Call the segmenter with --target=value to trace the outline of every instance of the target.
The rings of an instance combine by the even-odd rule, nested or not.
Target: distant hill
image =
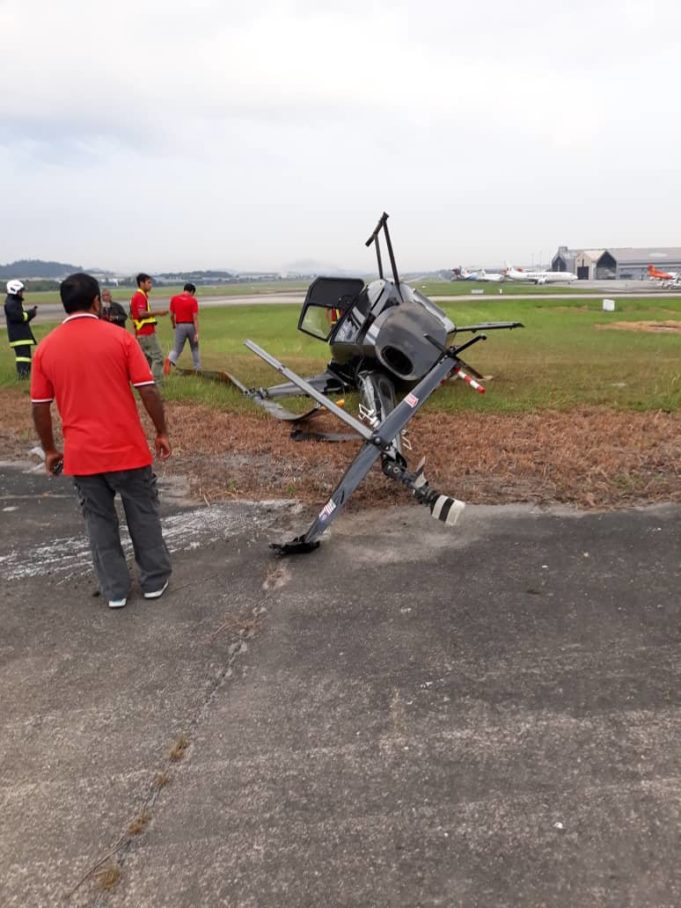
[[[40,278],[57,280],[75,272],[83,271],[83,266],[53,261],[33,260],[28,259],[12,262],[5,265],[0,265],[0,278],[4,280],[15,278],[21,279]]]

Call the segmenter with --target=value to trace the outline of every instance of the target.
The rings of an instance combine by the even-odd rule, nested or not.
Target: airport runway
[[[539,293],[531,292],[524,296],[520,294],[503,294],[498,287],[482,293],[476,292],[446,296],[431,296],[431,300],[439,304],[481,301],[493,301],[515,299],[554,300],[558,299],[575,300],[590,300],[610,297],[619,298],[649,296],[664,298],[681,298],[681,292],[662,291],[648,285],[644,282],[615,282],[624,286],[607,286],[606,288],[590,287],[583,292],[558,292],[549,290]],[[303,292],[234,296],[216,296],[201,298],[199,291],[199,304],[202,309],[270,305],[290,305],[301,306],[305,296]],[[58,304],[47,303],[40,306],[35,321],[38,325],[59,321],[64,315],[62,307]],[[159,290],[152,299],[152,305],[161,308],[167,304],[167,300]],[[118,301],[126,305],[127,301],[121,297]],[[583,282],[591,285],[596,282]]]

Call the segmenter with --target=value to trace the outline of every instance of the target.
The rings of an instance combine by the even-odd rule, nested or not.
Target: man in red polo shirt
[[[169,309],[171,320],[175,335],[175,346],[166,359],[163,370],[165,375],[169,374],[171,370],[171,365],[176,365],[184,347],[186,341],[189,341],[194,370],[201,370],[198,340],[198,303],[195,297],[196,286],[189,282],[184,285],[183,292],[171,298]]]
[[[136,276],[137,289],[131,298],[130,307],[130,312],[136,337],[141,348],[151,368],[155,381],[161,382],[163,374],[163,357],[156,333],[157,318],[167,314],[167,310],[152,311],[150,306],[149,295],[153,285],[152,277],[145,273],[141,273]]]
[[[31,380],[31,394],[34,421],[45,455],[45,466],[48,473],[64,472],[73,476],[87,526],[95,568],[101,591],[113,609],[125,606],[132,582],[121,545],[114,498],[117,491],[121,496],[145,599],[159,598],[167,588],[171,570],[169,554],[162,535],[155,478],[151,468],[152,458],[131,388],[135,386],[156,429],[155,452],[164,461],[171,453],[160,395],[142,351],[131,335],[100,319],[101,306],[99,285],[92,276],[77,272],[64,280],[59,289],[67,318],[37,346]],[[64,438],[64,454],[55,447],[50,406],[54,399],[60,414]]]

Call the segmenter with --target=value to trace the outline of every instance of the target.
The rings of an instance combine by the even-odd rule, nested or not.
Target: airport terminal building
[[[681,271],[681,247],[614,247],[599,249],[572,249],[561,245],[551,262],[551,270],[573,272],[581,280],[626,279],[640,280],[646,279],[649,264],[662,271]]]

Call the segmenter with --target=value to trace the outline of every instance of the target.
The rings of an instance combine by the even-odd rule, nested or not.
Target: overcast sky
[[[364,242],[385,209],[401,270],[547,261],[559,246],[681,245],[681,100],[681,4],[676,0],[578,0],[562,4],[540,0],[389,0],[260,0],[239,4],[225,0],[120,0],[107,4],[77,0],[0,0],[0,263],[33,257],[127,271],[202,268],[283,269],[305,260],[365,271],[374,264]]]

